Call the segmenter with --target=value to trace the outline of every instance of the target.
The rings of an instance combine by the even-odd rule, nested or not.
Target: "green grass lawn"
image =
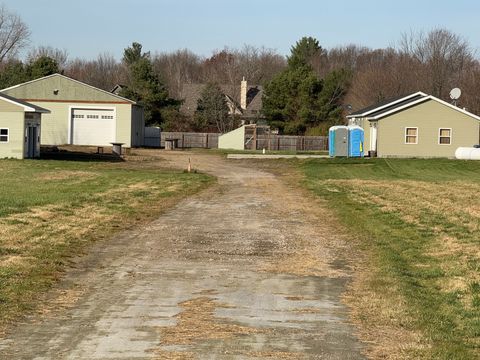
[[[353,284],[349,300],[356,320],[361,326],[363,339],[370,342],[372,356],[380,358],[443,359],[479,359],[480,354],[480,163],[441,159],[429,160],[411,159],[324,159],[299,162],[306,177],[305,185],[317,195],[326,200],[355,239],[363,256],[359,262],[359,275]]]
[[[153,218],[180,199],[204,188],[212,182],[212,178],[202,174],[192,174],[160,169],[158,163],[142,162],[130,162],[120,163],[60,161],[47,160],[32,161],[0,160],[0,272],[0,328],[17,317],[34,308],[38,295],[46,290],[56,281],[68,262],[68,258],[82,253],[91,242],[112,237],[114,233]]]

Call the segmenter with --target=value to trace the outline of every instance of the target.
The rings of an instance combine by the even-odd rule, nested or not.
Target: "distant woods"
[[[461,88],[463,93],[458,105],[480,115],[480,61],[471,45],[462,37],[446,29],[439,28],[426,33],[414,32],[401,35],[396,45],[382,49],[373,49],[357,45],[340,46],[328,49],[321,47],[322,39],[303,38],[293,45],[291,53],[285,56],[270,48],[245,45],[240,48],[228,48],[214,51],[211,56],[200,56],[187,49],[183,49],[171,52],[141,53],[135,64],[129,63],[127,58],[117,59],[112,54],[102,53],[93,59],[69,58],[67,51],[46,46],[27,48],[30,32],[27,25],[15,14],[2,7],[0,11],[0,89],[25,81],[58,72],[110,92],[119,83],[132,91],[122,90],[124,95],[132,96],[137,99],[145,99],[153,104],[149,109],[150,123],[170,126],[180,118],[186,127],[190,126],[182,114],[178,113],[178,107],[184,85],[196,83],[228,85],[239,90],[240,83],[243,77],[248,80],[248,84],[264,86],[264,114],[269,122],[287,133],[321,133],[328,124],[342,122],[350,106],[355,110],[389,98],[418,91],[423,91],[450,102],[449,91],[455,87]],[[21,61],[18,55],[21,51],[27,55]]]

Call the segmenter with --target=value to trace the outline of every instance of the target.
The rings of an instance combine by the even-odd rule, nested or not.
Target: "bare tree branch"
[[[66,67],[68,59],[68,53],[66,49],[62,49],[54,48],[50,46],[40,46],[30,50],[27,55],[26,61],[30,63],[41,57],[49,57],[55,60],[60,68],[63,69]]]
[[[27,44],[30,36],[30,32],[28,27],[21,19],[18,15],[7,10],[3,4],[0,8],[0,62],[2,62],[9,57],[13,57],[18,54],[18,51],[24,48]]]

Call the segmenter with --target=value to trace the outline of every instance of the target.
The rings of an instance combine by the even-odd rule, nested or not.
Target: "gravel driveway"
[[[340,236],[335,236],[328,224],[328,213],[301,191],[274,175],[257,169],[254,165],[209,155],[159,152],[160,156],[172,166],[186,167],[188,157],[192,157],[193,167],[219,177],[218,185],[181,203],[148,225],[120,234],[110,241],[98,244],[85,256],[79,258],[56,290],[42,313],[31,317],[0,341],[0,358],[11,359],[348,359],[361,359],[362,346],[354,335],[354,329],[348,322],[348,310],[340,300],[350,275],[347,242]]]

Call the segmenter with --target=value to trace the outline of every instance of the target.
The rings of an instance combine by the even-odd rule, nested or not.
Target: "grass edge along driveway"
[[[82,253],[94,241],[111,238],[114,233],[154,218],[183,198],[202,190],[213,182],[213,178],[204,174],[186,173],[158,168],[158,163],[100,163],[61,161],[32,161],[0,160],[0,169],[2,173],[0,180],[0,263],[0,330],[37,306],[39,297],[57,281],[68,265],[68,259]]]
[[[362,255],[357,262],[357,274],[346,297],[347,301],[352,308],[354,321],[359,325],[361,338],[369,344],[369,356],[373,358],[401,359],[476,359],[480,357],[480,227],[480,162],[471,162],[440,159],[370,159],[303,160],[300,165],[305,175],[304,185],[327,202],[350,233]]]

